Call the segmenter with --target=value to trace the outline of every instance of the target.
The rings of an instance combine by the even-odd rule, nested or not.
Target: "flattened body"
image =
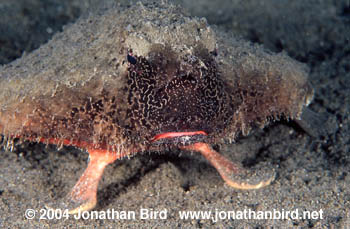
[[[208,26],[205,20],[184,16],[178,7],[165,5],[139,4],[125,9],[114,8],[109,10],[98,19],[84,18],[55,36],[48,44],[12,63],[0,68],[0,133],[7,138],[18,137],[34,141],[57,139],[61,141],[70,141],[73,145],[77,142],[85,142],[89,147],[119,151],[132,147],[139,151],[147,149],[152,145],[151,139],[156,135],[165,132],[192,131],[202,130],[209,134],[204,141],[217,142],[223,139],[235,139],[239,133],[247,134],[253,126],[263,127],[271,120],[283,117],[294,119],[300,117],[303,107],[308,105],[312,98],[313,92],[307,81],[307,72],[302,65],[282,54],[273,54],[247,42],[235,39]]]

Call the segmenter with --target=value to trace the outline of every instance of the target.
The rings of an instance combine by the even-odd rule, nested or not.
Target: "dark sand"
[[[250,191],[235,190],[227,186],[216,171],[200,155],[181,152],[165,152],[161,155],[149,153],[117,162],[107,168],[99,187],[97,211],[136,211],[136,219],[126,220],[101,219],[97,220],[56,219],[39,219],[45,204],[63,197],[77,181],[86,166],[87,154],[73,148],[58,150],[53,146],[46,148],[38,143],[18,146],[13,152],[0,150],[0,228],[59,228],[66,227],[77,228],[83,226],[91,229],[95,226],[137,228],[172,228],[176,227],[197,228],[257,227],[266,226],[286,227],[297,226],[308,228],[350,227],[350,176],[349,172],[350,154],[350,120],[349,116],[350,102],[350,7],[348,1],[279,1],[275,0],[253,1],[220,1],[213,3],[203,1],[196,3],[183,3],[191,14],[207,18],[209,22],[252,41],[263,44],[274,52],[285,51],[292,57],[307,64],[310,69],[310,80],[315,89],[315,99],[309,108],[328,118],[325,136],[310,137],[294,123],[279,122],[239,140],[236,144],[218,146],[220,152],[234,161],[241,161],[247,168],[269,164],[275,167],[277,172],[276,180],[269,186],[260,190]],[[38,1],[18,1],[7,10],[2,10],[8,1],[1,1],[0,29],[1,33],[0,46],[1,63],[5,64],[18,57],[23,50],[29,51],[44,42],[65,23],[74,21],[79,14],[86,12],[87,5],[79,5],[77,1],[52,1],[50,7]],[[322,218],[310,219],[220,219],[216,222],[205,219],[179,219],[178,210],[223,211],[241,211],[245,209],[255,211],[305,211],[323,212]],[[167,219],[140,219],[138,214],[141,208],[157,211],[167,209]],[[25,209],[36,209],[36,217],[31,220],[25,218]]]

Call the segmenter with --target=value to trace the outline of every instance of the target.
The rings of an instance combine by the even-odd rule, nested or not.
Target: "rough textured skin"
[[[168,51],[164,49],[155,52],[151,52],[148,60],[142,57],[137,59],[137,64],[129,66],[128,88],[128,103],[129,107],[127,113],[129,118],[130,130],[145,135],[149,139],[159,133],[172,132],[185,132],[202,130],[209,134],[218,135],[228,125],[232,122],[232,115],[234,108],[229,95],[223,82],[219,75],[215,61],[214,61],[207,52],[203,58],[198,55],[188,55],[178,62],[175,58],[175,53],[167,56],[174,56],[169,58],[163,55]]]
[[[234,140],[239,133],[248,134],[253,126],[263,127],[271,121],[282,117],[294,119],[299,118],[304,106],[308,105],[312,98],[313,92],[307,81],[304,67],[283,54],[275,54],[264,51],[261,47],[239,40],[234,39],[208,26],[205,20],[183,16],[180,8],[167,5],[138,4],[126,9],[113,8],[98,18],[84,18],[55,36],[52,41],[30,54],[0,69],[0,133],[10,140],[14,137],[39,141],[53,139],[66,140],[73,142],[86,142],[90,147],[111,150],[119,152],[133,148],[137,151],[150,149],[152,136],[163,132],[204,130],[208,133],[207,142],[217,142],[225,139]]]

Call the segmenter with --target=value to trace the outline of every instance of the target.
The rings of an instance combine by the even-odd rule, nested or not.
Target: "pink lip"
[[[159,139],[170,138],[185,136],[202,135],[209,135],[206,132],[202,131],[195,131],[191,132],[172,132],[162,133],[157,135],[150,140],[153,142],[159,140]]]

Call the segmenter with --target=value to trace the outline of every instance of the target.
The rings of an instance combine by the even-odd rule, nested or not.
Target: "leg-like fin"
[[[183,147],[188,150],[197,151],[201,153],[217,170],[226,183],[232,187],[239,189],[258,189],[266,186],[270,184],[274,180],[275,174],[274,170],[270,169],[266,171],[250,171],[245,169],[240,166],[235,164],[211,148],[208,144],[204,143],[195,143],[195,144],[188,146]]]
[[[69,214],[75,214],[81,211],[85,211],[93,209],[97,203],[97,194],[98,184],[103,174],[103,172],[107,165],[113,162],[121,156],[114,152],[108,152],[105,150],[88,150],[89,154],[89,161],[88,166],[68,196],[55,207],[63,208],[69,210]]]

